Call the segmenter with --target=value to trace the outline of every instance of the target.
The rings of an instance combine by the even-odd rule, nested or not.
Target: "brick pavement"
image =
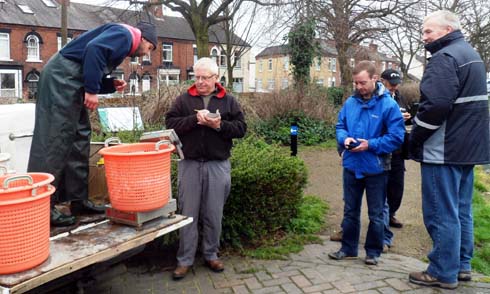
[[[329,260],[327,254],[339,248],[339,243],[329,241],[327,236],[321,236],[324,240],[324,244],[317,244],[307,245],[303,251],[297,254],[292,254],[288,260],[260,260],[237,257],[223,257],[226,268],[223,273],[213,273],[200,262],[195,264],[193,271],[181,281],[172,281],[171,276],[171,271],[155,272],[148,272],[136,270],[132,268],[103,283],[98,285],[88,293],[134,294],[141,293],[252,293],[258,294],[275,293],[320,293],[324,294],[345,293],[361,293],[365,294],[376,293],[409,293],[414,294],[437,293],[473,293],[477,294],[490,293],[490,284],[477,281],[482,277],[477,277],[474,282],[461,283],[458,289],[454,291],[434,288],[421,287],[408,282],[408,273],[412,271],[419,271],[426,268],[426,264],[416,259],[394,254],[383,254],[377,267],[364,265],[363,256],[356,260],[342,261]]]

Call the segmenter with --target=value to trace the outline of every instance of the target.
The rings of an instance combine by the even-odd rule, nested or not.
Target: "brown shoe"
[[[445,283],[440,281],[436,278],[431,276],[431,275],[424,271],[422,272],[413,272],[409,274],[409,281],[412,283],[425,286],[429,286],[442,288],[449,289],[456,289],[458,286],[458,282],[452,283]]]
[[[341,242],[342,240],[343,231],[341,230],[337,232],[333,231],[335,232],[330,236],[330,240],[333,241],[337,242]]]
[[[175,280],[179,280],[185,277],[186,275],[189,271],[191,267],[189,266],[177,266],[173,273],[173,279]]]
[[[206,266],[208,266],[212,271],[217,272],[221,272],[224,270],[224,266],[223,262],[218,259],[214,259],[216,260],[206,260],[205,262]]]
[[[392,227],[397,228],[401,228],[403,227],[403,223],[402,223],[397,219],[393,216],[391,216],[389,222],[389,226]]]

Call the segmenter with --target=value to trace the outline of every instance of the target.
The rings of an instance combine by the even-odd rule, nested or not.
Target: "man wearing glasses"
[[[228,94],[224,88],[218,83],[218,67],[215,61],[209,58],[201,58],[194,64],[195,82],[184,94],[176,98],[165,118],[167,128],[173,128],[183,143],[183,151],[185,159],[179,162],[178,171],[178,200],[180,213],[195,219],[191,224],[180,229],[180,242],[177,257],[178,264],[172,276],[176,280],[183,279],[193,265],[198,244],[199,235],[202,235],[202,253],[206,264],[213,272],[220,272],[224,270],[224,265],[218,258],[218,252],[223,208],[231,188],[231,168],[229,160],[233,138],[240,138],[244,136],[246,131],[246,125],[241,107],[234,97]],[[199,220],[203,228],[199,234]]]

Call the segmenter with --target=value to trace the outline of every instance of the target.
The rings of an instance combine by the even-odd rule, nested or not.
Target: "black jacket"
[[[414,125],[410,137],[410,155],[414,160],[426,163],[439,164],[455,164],[460,165],[485,164],[490,162],[489,108],[486,87],[486,74],[485,67],[479,55],[465,40],[461,31],[457,30],[448,34],[437,40],[426,45],[426,49],[430,51],[432,56],[427,65],[420,86],[421,97],[418,111],[413,121]]]
[[[183,151],[185,159],[204,160],[224,160],[230,157],[230,153],[233,138],[240,138],[244,136],[247,128],[243,113],[239,104],[233,96],[227,94],[224,88],[220,85],[216,83],[217,93],[211,97],[207,109],[214,114],[218,108],[221,116],[221,126],[219,131],[206,126],[198,125],[197,122],[196,110],[204,109],[204,103],[203,99],[197,92],[194,85],[184,94],[176,98],[165,118],[167,128],[175,130],[183,145]]]

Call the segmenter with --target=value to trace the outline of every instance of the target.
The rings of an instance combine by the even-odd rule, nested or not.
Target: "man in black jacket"
[[[458,281],[471,281],[471,260],[473,253],[473,222],[472,211],[473,171],[474,165],[490,163],[489,109],[485,81],[486,73],[485,66],[479,55],[465,39],[461,31],[458,17],[450,11],[436,11],[425,18],[423,26],[423,40],[426,48],[432,55],[426,67],[420,86],[421,97],[418,111],[413,121],[414,125],[410,134],[410,157],[421,163],[422,185],[422,203],[424,222],[433,242],[433,249],[428,255],[429,265],[426,271],[410,273],[409,278],[410,282],[421,285],[453,289],[458,286]]]
[[[218,68],[216,62],[209,58],[200,58],[194,66],[195,82],[186,93],[178,97],[166,115],[166,127],[174,129],[182,142],[185,159],[179,162],[178,171],[179,190],[178,195],[179,210],[182,214],[193,218],[193,223],[180,229],[180,242],[177,257],[178,265],[173,274],[173,278],[177,280],[185,277],[194,262],[199,236],[202,235],[202,252],[206,265],[215,272],[220,272],[224,270],[224,266],[218,257],[218,252],[223,208],[231,188],[231,168],[229,159],[232,146],[232,139],[244,137],[246,130],[246,125],[241,107],[233,96],[227,94],[225,89],[218,83]],[[199,234],[199,220],[202,224],[202,230]]]
[[[395,215],[401,204],[404,188],[405,160],[401,148],[392,153],[391,164],[391,169],[387,173],[387,200],[389,208],[389,226],[397,228],[402,228],[403,224],[395,217]],[[401,76],[399,72],[393,69],[387,69],[381,73],[381,80],[383,84],[387,89],[400,107],[405,124],[410,120],[411,116],[409,111],[410,107],[406,100],[401,95],[398,89],[401,83]]]

